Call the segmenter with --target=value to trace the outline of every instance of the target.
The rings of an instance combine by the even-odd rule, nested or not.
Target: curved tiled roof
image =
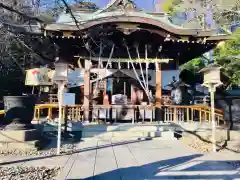
[[[202,30],[201,28],[189,27],[183,27],[172,23],[167,15],[163,13],[162,14],[156,13],[148,13],[135,8],[133,5],[132,8],[126,8],[126,4],[133,3],[129,0],[111,0],[105,8],[96,10],[76,9],[72,10],[72,13],[78,23],[78,28],[75,22],[72,17],[71,13],[63,12],[59,17],[55,24],[47,24],[44,29],[47,31],[75,31],[87,29],[92,27],[98,25],[109,23],[119,23],[126,22],[140,24],[144,24],[151,25],[157,28],[162,29],[170,33],[182,36],[189,36],[208,37],[216,34],[216,30]]]
[[[206,31],[203,31],[200,29],[196,29],[184,28],[180,26],[175,25],[171,23],[168,17],[169,16],[163,15],[159,16],[159,15],[150,14],[143,12],[127,11],[123,11],[119,10],[117,11],[103,12],[98,14],[92,13],[95,14],[94,16],[90,13],[82,11],[77,11],[73,12],[73,14],[79,23],[79,26],[81,30],[89,28],[96,25],[113,22],[115,23],[120,22],[126,22],[147,24],[155,26],[159,28],[165,29],[165,30],[175,34],[184,35],[193,35],[195,36],[200,35],[201,37],[201,33],[205,32],[203,36],[210,36],[214,33],[211,31],[207,31],[208,32],[206,35]],[[64,14],[61,14],[56,23],[46,25],[45,30],[51,30],[49,31],[60,30],[68,30],[77,31],[78,29],[70,14],[62,13]]]

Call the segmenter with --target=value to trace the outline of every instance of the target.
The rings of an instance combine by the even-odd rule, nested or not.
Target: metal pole
[[[59,112],[58,125],[58,129],[57,144],[57,155],[60,155],[61,139],[61,128],[62,112],[62,108],[63,96],[64,84],[63,82],[59,82],[58,85],[58,94],[59,108]]]
[[[216,132],[216,127],[215,118],[214,99],[215,88],[214,85],[211,84],[210,87],[211,104],[211,108],[212,122],[212,146],[213,152],[216,152],[216,136],[215,138]]]

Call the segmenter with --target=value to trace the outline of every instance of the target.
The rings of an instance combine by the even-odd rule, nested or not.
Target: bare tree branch
[[[25,72],[25,71],[21,66],[13,55],[10,55],[12,54],[8,52],[8,54],[14,62],[19,68],[24,76]]]
[[[38,22],[43,23],[43,21],[36,17],[31,16],[24,14],[26,13],[19,12],[19,11],[14,9],[11,7],[7,6],[2,3],[0,3],[0,7],[12,12],[13,12],[23,17],[28,20],[34,20]]]

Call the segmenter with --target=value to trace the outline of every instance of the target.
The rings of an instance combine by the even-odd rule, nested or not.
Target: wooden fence
[[[107,106],[101,105],[95,105],[90,108],[91,110],[92,117],[91,117],[94,122],[100,122],[100,120],[105,122],[109,121],[114,122],[125,121],[129,120],[133,123],[138,122],[145,122],[162,121],[170,123],[173,122],[190,122],[197,121],[201,122],[206,121],[211,122],[211,108],[206,105],[179,106],[171,105],[166,105],[161,107],[161,114],[159,119],[155,119],[155,113],[156,107],[151,105],[128,105],[124,106],[118,105],[111,105]],[[73,106],[63,107],[62,109],[64,114],[67,119],[75,122],[83,120],[84,111],[84,107],[81,105],[71,105]],[[36,105],[35,110],[35,119],[40,121],[41,115],[41,111],[47,108],[47,119],[51,121],[54,117],[53,110],[58,110],[58,104],[42,104],[40,105]],[[222,110],[215,109],[215,113],[217,124],[225,124],[224,115]]]

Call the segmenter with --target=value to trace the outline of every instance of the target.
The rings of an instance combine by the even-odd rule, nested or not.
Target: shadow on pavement
[[[143,140],[135,140],[127,141],[116,143],[112,143],[100,146],[96,146],[85,148],[79,150],[73,151],[75,152],[66,153],[59,155],[60,158],[60,156],[71,155],[77,153],[79,153],[89,151],[101,149],[110,147],[114,146],[118,146],[126,144],[128,144],[140,142],[152,140],[150,139],[145,139]],[[35,157],[37,156],[33,157],[26,157],[26,159],[22,159],[18,160],[4,162],[0,163],[0,166],[13,164],[18,163],[31,161],[45,159],[55,157],[59,156],[58,155],[50,155],[48,156],[41,156]]]
[[[206,161],[194,160],[194,159],[203,156],[200,154],[196,154],[194,155],[186,156],[170,159],[160,161],[136,167],[122,168],[100,174],[83,179],[84,180],[120,180],[124,179],[131,180],[145,180],[168,179],[229,179],[233,179],[240,178],[240,161],[231,161],[239,166],[234,166],[225,161]],[[67,179],[70,180],[79,180],[77,179]]]

